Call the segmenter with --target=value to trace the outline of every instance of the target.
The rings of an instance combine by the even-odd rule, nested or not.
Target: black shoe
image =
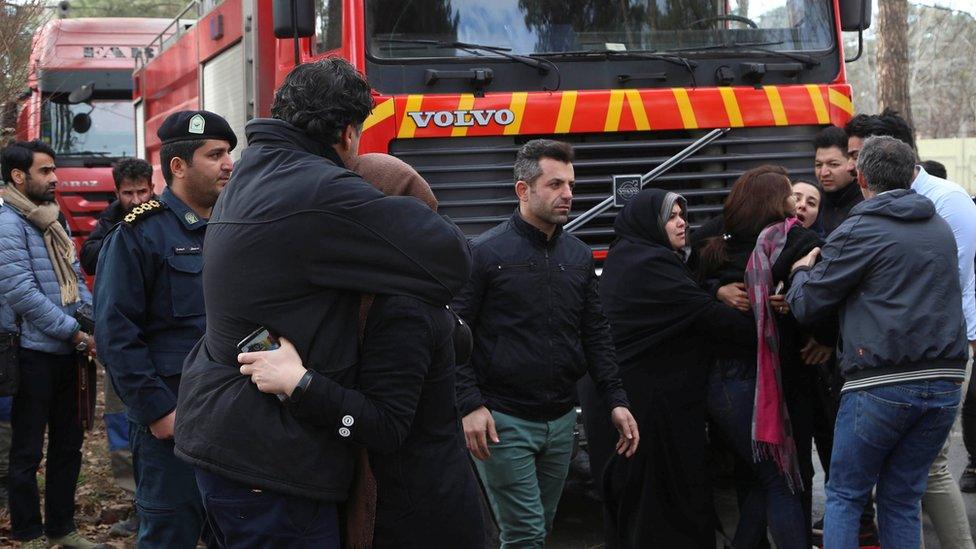
[[[976,492],[976,463],[970,461],[967,467],[964,471],[959,481],[959,487],[962,492],[971,493]]]

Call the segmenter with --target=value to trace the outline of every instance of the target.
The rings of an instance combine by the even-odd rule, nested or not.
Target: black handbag
[[[17,392],[20,377],[19,360],[20,323],[18,317],[17,324],[18,332],[14,333],[6,332],[0,332],[0,397],[13,396]]]

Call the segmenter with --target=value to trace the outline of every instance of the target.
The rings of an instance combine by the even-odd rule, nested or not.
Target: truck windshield
[[[490,51],[460,49],[451,45],[458,42],[505,48],[509,53],[521,55],[597,51],[651,51],[715,49],[731,44],[738,45],[761,44],[764,48],[780,51],[819,51],[831,49],[834,42],[834,20],[827,0],[493,0],[489,2],[480,0],[366,0],[369,54],[375,58],[436,58],[493,55]]]
[[[134,156],[135,143],[134,112],[131,100],[96,100],[89,104],[72,104],[58,103],[47,100],[42,111],[41,130],[42,138],[49,142],[58,155],[110,157]],[[91,119],[91,124],[87,131],[81,132],[73,124],[75,116],[88,113]]]

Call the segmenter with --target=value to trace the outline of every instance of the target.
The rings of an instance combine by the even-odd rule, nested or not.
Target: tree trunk
[[[882,109],[890,107],[900,112],[909,124],[913,124],[911,113],[909,82],[908,27],[909,0],[883,0],[878,3],[877,50],[877,60],[878,76],[877,80],[878,102]]]

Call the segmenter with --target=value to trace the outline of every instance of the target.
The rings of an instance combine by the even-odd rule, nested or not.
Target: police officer
[[[230,155],[238,140],[225,119],[208,111],[181,111],[168,116],[156,133],[161,141],[160,162],[167,187],[159,198],[136,207],[107,236],[98,261],[95,294],[98,349],[131,422],[130,439],[136,478],[136,502],[141,520],[138,538],[139,548],[195,548],[204,523],[204,511],[192,469],[173,455],[173,432],[178,389],[184,358],[204,333],[206,324],[202,280],[204,234],[211,210],[233,167]]]

